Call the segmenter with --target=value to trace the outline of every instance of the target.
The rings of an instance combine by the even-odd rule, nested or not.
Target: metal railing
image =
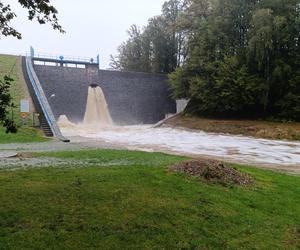
[[[78,57],[69,55],[58,55],[42,53],[35,53],[35,56],[33,57],[37,58],[50,59],[61,61],[73,61],[77,62],[92,63],[97,63],[97,58]]]
[[[55,137],[64,142],[68,142],[71,140],[69,140],[63,136],[58,126],[55,118],[47,99],[41,85],[37,76],[34,70],[31,57],[27,56],[26,59],[26,67],[28,76],[32,86],[35,94],[40,105],[43,113],[48,124],[54,136]]]

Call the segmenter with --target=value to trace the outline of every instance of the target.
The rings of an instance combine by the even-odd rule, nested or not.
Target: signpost
[[[22,119],[23,126],[25,124],[26,120],[28,117],[30,113],[29,114],[30,110],[29,105],[29,100],[23,99],[20,101],[20,116]]]

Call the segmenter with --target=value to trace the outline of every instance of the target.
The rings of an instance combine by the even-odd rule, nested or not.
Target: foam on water
[[[94,86],[89,88],[89,91],[85,116],[83,124],[74,124],[70,122],[66,116],[61,116],[58,123],[65,137],[78,136],[95,139],[125,146],[130,149],[139,149],[151,151],[168,151],[186,154],[211,156],[224,158],[235,161],[250,163],[270,164],[293,165],[300,165],[300,143],[284,141],[257,139],[248,137],[227,135],[209,133],[164,127],[160,128],[154,128],[151,126],[126,126],[124,127],[114,126],[110,117],[105,97],[100,87]]]
[[[111,127],[103,128],[101,131],[88,128],[82,125],[70,126],[62,126],[62,131],[65,136],[78,136],[102,140],[111,143],[126,145],[129,147],[139,149],[151,148],[154,150],[164,149],[175,152],[189,154],[214,156],[251,163],[272,164],[280,164],[287,165],[300,164],[300,143],[294,142],[270,140],[258,139],[240,136],[236,136],[189,131],[180,129],[169,128],[165,127],[161,128],[153,128],[150,126],[143,126]]]

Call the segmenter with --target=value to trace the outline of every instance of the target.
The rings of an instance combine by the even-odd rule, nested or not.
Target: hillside
[[[27,124],[23,127],[21,119],[19,115],[20,105],[20,99],[28,99],[30,102],[30,110],[31,114],[35,111],[23,76],[21,64],[21,57],[8,55],[0,55],[0,77],[2,77],[5,75],[10,75],[14,80],[11,87],[11,94],[13,98],[13,103],[15,104],[16,108],[10,110],[10,112],[13,117],[19,128],[19,132],[15,135],[8,134],[10,135],[5,134],[5,129],[0,126],[0,143],[25,142],[43,141],[46,139],[42,137],[42,133],[38,130],[32,128],[32,114],[28,119]]]

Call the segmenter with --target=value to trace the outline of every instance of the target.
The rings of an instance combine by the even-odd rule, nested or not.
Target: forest
[[[284,121],[300,121],[300,0],[169,0],[163,4],[161,15],[150,18],[147,25],[143,28],[132,25],[128,31],[129,38],[119,46],[117,55],[111,57],[111,67],[118,70],[147,72],[168,74],[173,97],[190,99],[186,112],[200,116],[219,118],[235,118],[268,119]]]

